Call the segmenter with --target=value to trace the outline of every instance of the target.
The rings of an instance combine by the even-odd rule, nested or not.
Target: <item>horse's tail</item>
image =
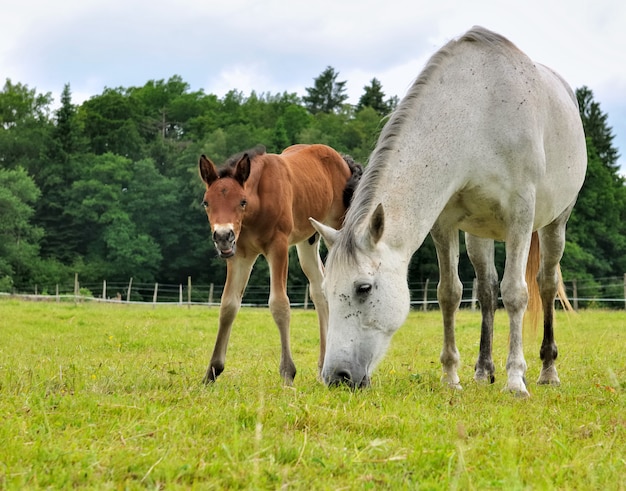
[[[542,311],[542,303],[537,278],[540,261],[540,245],[537,232],[533,232],[531,239],[531,245],[528,258],[526,272],[526,281],[528,288],[529,297],[527,309],[527,315],[534,331],[536,331]],[[560,265],[557,265],[558,284],[557,289],[557,296],[564,310],[569,311],[575,311],[568,299],[562,277]]]
[[[355,190],[361,178],[363,172],[363,168],[361,164],[357,163],[348,155],[342,155],[344,160],[350,169],[351,173],[351,177],[347,181],[343,193],[343,201],[345,208],[349,207]]]

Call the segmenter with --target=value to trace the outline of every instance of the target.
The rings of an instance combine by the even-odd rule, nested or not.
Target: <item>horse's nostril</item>
[[[346,369],[342,369],[335,371],[330,381],[329,385],[333,386],[346,385],[352,387],[354,384],[350,371]]]

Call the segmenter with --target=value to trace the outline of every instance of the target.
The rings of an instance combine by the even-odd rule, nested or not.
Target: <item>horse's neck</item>
[[[385,236],[390,246],[401,249],[404,254],[410,256],[420,247],[448,202],[460,187],[464,178],[462,169],[455,169],[452,162],[447,166],[437,165],[424,149],[417,148],[419,140],[409,139],[416,143],[414,148],[400,148],[395,156],[396,164],[390,165],[379,187],[380,197],[385,213]]]

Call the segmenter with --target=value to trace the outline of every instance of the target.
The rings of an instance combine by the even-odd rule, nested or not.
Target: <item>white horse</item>
[[[538,281],[544,314],[544,337],[540,353],[543,365],[538,384],[560,384],[554,363],[558,353],[553,334],[553,310],[559,276],[558,267],[564,248],[566,224],[587,171],[585,138],[574,93],[556,72],[532,61],[506,38],[477,26],[433,55],[382,131],[340,231],[311,220],[329,246],[324,287],[329,303],[329,329],[322,375],[326,385],[345,383],[353,387],[368,387],[373,369],[385,354],[393,334],[406,320],[410,304],[407,276],[409,261],[430,231],[436,247],[440,273],[437,295],[443,318],[444,336],[442,353],[443,381],[453,388],[461,388],[457,371],[460,359],[454,336],[455,313],[460,305],[462,286],[458,276],[459,229],[466,233],[468,255],[476,271],[482,315],[481,343],[474,379],[493,382],[495,369],[491,353],[494,312],[497,304],[498,279],[494,263],[494,240],[506,241],[506,261],[500,292],[511,323],[506,390],[528,397],[525,376],[527,366],[522,351],[522,321],[529,297],[524,273],[531,246],[531,235],[537,230],[541,251]]]

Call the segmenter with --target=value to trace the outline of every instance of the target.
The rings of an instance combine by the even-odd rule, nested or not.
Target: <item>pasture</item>
[[[196,307],[52,303],[0,300],[0,489],[332,489],[626,489],[626,313],[619,311],[584,311],[578,314],[556,313],[556,339],[560,351],[557,365],[562,383],[560,387],[538,386],[540,334],[525,333],[525,350],[531,399],[520,399],[501,391],[506,382],[507,316],[503,310],[497,312],[494,339],[495,385],[477,385],[472,379],[480,335],[480,313],[461,310],[457,324],[457,342],[462,358],[459,374],[464,391],[452,391],[440,384],[442,331],[439,312],[413,312],[394,338],[388,354],[374,374],[371,389],[353,392],[343,388],[326,389],[317,379],[318,323],[314,311],[292,311],[292,351],[298,372],[293,387],[283,387],[278,369],[281,342],[268,309],[242,309],[235,322],[223,375],[211,386],[201,384],[217,331],[218,308]]]

